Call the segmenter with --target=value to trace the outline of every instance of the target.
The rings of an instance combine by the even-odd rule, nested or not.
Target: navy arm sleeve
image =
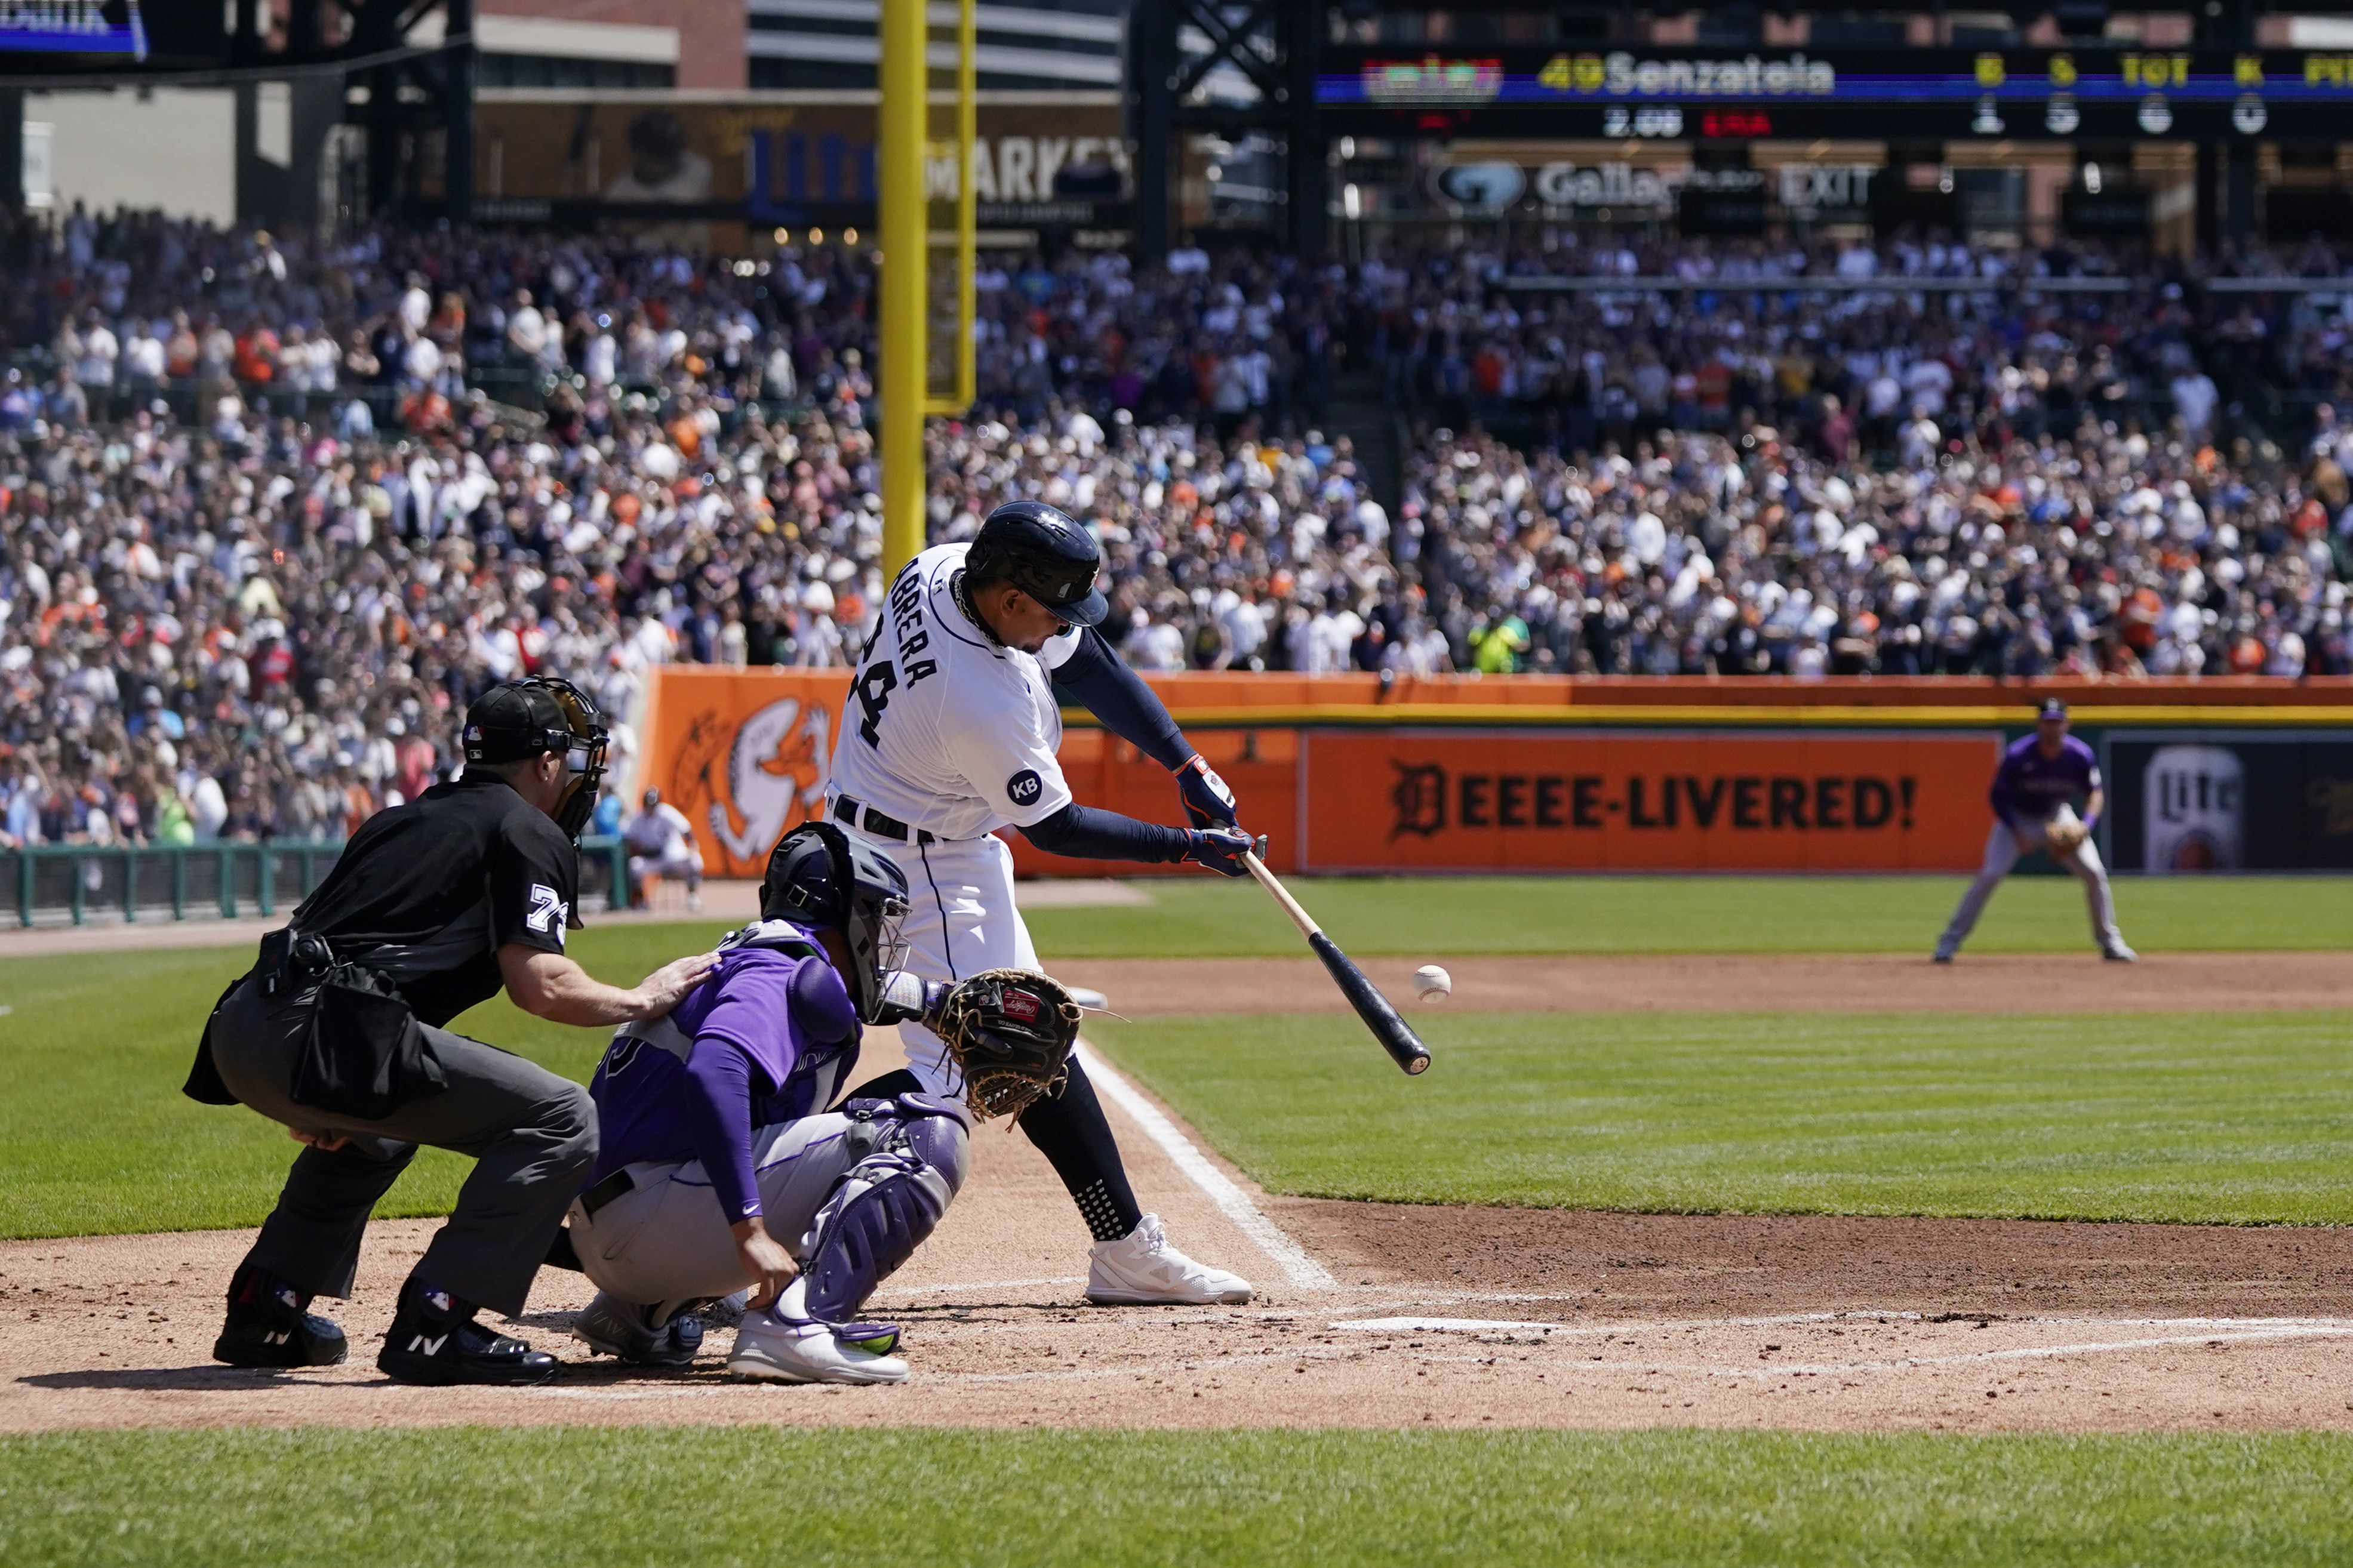
[[[1051,673],[1053,683],[1093,714],[1111,732],[1174,772],[1183,767],[1195,752],[1165,706],[1136,672],[1122,661],[1098,630],[1089,627],[1080,630],[1077,649]],[[1148,858],[1133,855],[1096,858]]]
[[[1144,822],[1123,815],[1074,804],[1020,831],[1041,850],[1073,858],[1163,863],[1183,860],[1192,841],[1186,830]]]
[[[687,1110],[693,1144],[730,1226],[763,1213],[753,1168],[750,1119],[754,1065],[743,1049],[715,1036],[699,1038],[687,1062]]]

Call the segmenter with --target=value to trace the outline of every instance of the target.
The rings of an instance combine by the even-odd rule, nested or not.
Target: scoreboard
[[[216,0],[0,0],[0,87],[28,79],[137,80],[164,73],[216,68],[227,62],[226,8]]]
[[[1652,47],[1582,50],[1511,47],[1464,54],[1413,53],[1388,47],[1326,46],[1317,92],[1327,134],[1658,139],[1845,138],[1880,140],[2353,140],[2353,54],[2341,51],[2082,48],[1759,50]]]

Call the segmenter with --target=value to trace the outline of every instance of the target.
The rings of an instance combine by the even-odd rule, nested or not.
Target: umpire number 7
[[[897,675],[891,662],[883,660],[871,665],[859,678],[853,689],[863,714],[859,732],[870,746],[879,748],[877,721],[887,708],[890,695],[897,687]]]

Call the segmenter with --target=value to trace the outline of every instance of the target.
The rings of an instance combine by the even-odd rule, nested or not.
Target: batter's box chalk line
[[[1082,1041],[1075,1048],[1088,1077],[1150,1137],[1188,1179],[1210,1197],[1218,1208],[1282,1269],[1290,1285],[1300,1289],[1334,1289],[1338,1284],[1329,1271],[1256,1207],[1248,1194],[1215,1166],[1154,1104]]]

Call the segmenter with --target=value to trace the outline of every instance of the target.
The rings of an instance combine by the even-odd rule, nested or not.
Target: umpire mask
[[[534,677],[495,686],[468,708],[462,742],[467,762],[490,764],[533,759],[551,752],[565,756],[569,777],[552,816],[566,836],[576,840],[587,824],[599,795],[609,739],[595,703],[573,683],[555,678]]]
[[[847,981],[859,1017],[871,1023],[878,1014],[889,978],[903,966],[908,949],[900,929],[909,906],[906,877],[892,861],[828,822],[812,820],[789,831],[771,853],[763,884],[761,910],[763,920],[785,920],[812,929],[839,931],[851,960]]]

